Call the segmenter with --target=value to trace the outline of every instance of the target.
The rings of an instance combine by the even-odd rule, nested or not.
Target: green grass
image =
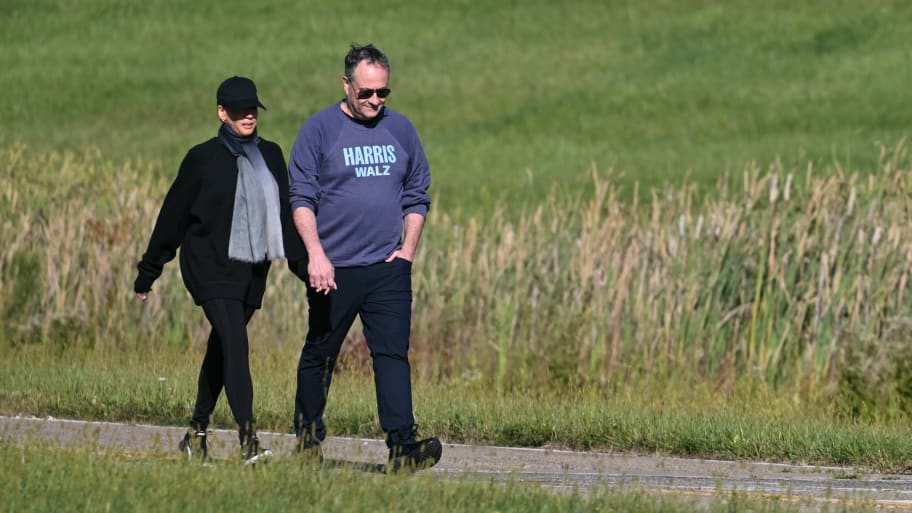
[[[0,315],[0,411],[182,425],[189,415],[205,322],[180,285],[175,263],[168,268],[148,304],[139,307],[130,294],[131,275],[165,190],[187,148],[215,134],[214,88],[232,73],[253,76],[269,109],[261,118],[262,134],[289,149],[298,127],[309,114],[340,98],[341,59],[350,41],[373,42],[388,52],[393,65],[391,106],[414,119],[433,166],[435,204],[415,270],[416,309],[413,340],[417,414],[424,430],[456,441],[840,464],[887,471],[910,469],[909,277],[909,158],[899,141],[910,134],[908,40],[912,14],[902,1],[850,1],[452,2],[383,0],[372,4],[276,1],[253,8],[247,3],[95,0],[12,0],[0,20],[0,88],[7,94],[0,137]],[[258,416],[268,429],[288,429],[295,361],[306,324],[302,286],[277,265],[263,310],[251,327]],[[363,347],[349,344],[327,417],[335,433],[380,437]],[[125,462],[100,460],[88,478],[60,486],[60,503],[86,509],[114,494],[100,482],[103,467],[142,468],[157,462]],[[1,468],[36,488],[43,473],[63,481],[82,454],[53,470],[54,453],[24,453]],[[534,510],[513,489],[489,491],[490,510]],[[153,494],[158,509],[193,509],[195,499]],[[152,473],[167,486],[189,478],[167,466]],[[231,426],[224,398],[215,422]],[[240,501],[233,487],[215,507]],[[595,508],[573,500],[554,509]],[[126,479],[117,489],[149,490]]]
[[[0,487],[0,503],[5,511],[28,513],[91,511],[139,512],[186,511],[202,512],[243,511],[252,513],[299,510],[328,512],[377,511],[472,513],[482,512],[553,513],[591,512],[655,513],[662,512],[775,512],[802,511],[798,504],[752,499],[748,494],[724,493],[712,498],[676,497],[649,494],[635,489],[621,490],[604,487],[585,491],[548,491],[512,480],[497,483],[489,478],[440,479],[427,474],[405,478],[368,474],[346,469],[315,471],[286,460],[259,465],[253,471],[225,461],[203,468],[178,463],[174,459],[142,454],[127,455],[80,449],[54,449],[42,446],[16,446],[0,440],[4,458],[0,459],[0,477],[6,486]],[[839,505],[839,511],[861,511],[860,506]]]
[[[188,147],[215,134],[214,90],[221,79],[235,73],[253,76],[269,109],[261,119],[262,133],[288,150],[303,119],[341,97],[341,60],[350,42],[374,42],[388,53],[393,64],[391,106],[409,115],[420,129],[434,172],[433,190],[438,207],[461,218],[489,214],[500,204],[513,211],[542,199],[556,182],[572,190],[586,190],[590,168],[615,170],[628,198],[636,181],[647,188],[689,177],[703,185],[754,160],[762,167],[780,158],[786,167],[839,160],[850,170],[870,167],[876,141],[892,145],[909,133],[912,90],[896,85],[910,82],[906,35],[912,26],[912,13],[900,0],[771,2],[691,0],[534,2],[378,0],[369,9],[351,0],[331,2],[278,0],[252,9],[239,0],[187,2],[156,0],[131,5],[118,0],[11,0],[0,23],[0,87],[6,95],[5,122],[0,131],[0,142],[24,142],[40,151],[95,146],[108,158],[153,160],[157,173],[171,177]]]
[[[912,449],[907,417],[859,422],[839,413],[839,408],[827,403],[827,396],[797,398],[788,391],[768,391],[760,384],[747,384],[727,394],[706,385],[685,389],[669,385],[641,385],[609,391],[593,387],[560,387],[499,392],[480,382],[455,379],[445,383],[415,382],[415,412],[422,431],[452,442],[671,455],[695,457],[847,466],[879,472],[904,472],[912,467]],[[173,425],[186,425],[191,413],[201,352],[139,349],[128,353],[70,349],[58,354],[35,348],[0,352],[0,414],[46,416]],[[255,409],[260,429],[288,433],[292,423],[295,362],[287,356],[261,347],[252,354],[252,371],[256,388]],[[332,435],[384,438],[376,419],[372,378],[360,372],[349,370],[337,374],[325,418]],[[213,427],[234,428],[224,395],[213,417]]]

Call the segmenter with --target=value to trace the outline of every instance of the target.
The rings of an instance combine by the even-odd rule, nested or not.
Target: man
[[[289,170],[291,207],[296,228],[306,248],[307,260],[291,267],[307,285],[309,327],[298,368],[294,423],[298,441],[297,450],[303,459],[322,460],[321,442],[326,438],[323,416],[336,358],[356,315],[360,316],[373,361],[378,412],[381,428],[386,432],[390,470],[426,468],[436,464],[443,450],[437,438],[418,439],[413,413],[408,355],[411,308],[411,267],[430,204],[428,192],[430,177],[429,166],[414,126],[406,117],[384,106],[389,93],[389,62],[382,52],[371,44],[364,46],[353,45],[347,55],[342,80],[346,98],[314,115],[303,124],[291,151]]]

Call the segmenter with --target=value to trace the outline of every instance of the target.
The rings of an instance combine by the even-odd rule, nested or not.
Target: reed
[[[415,268],[412,359],[417,379],[480,381],[507,390],[551,383],[596,385],[611,389],[629,385],[711,383],[724,392],[743,382],[793,388],[800,393],[840,395],[854,414],[906,407],[912,374],[904,370],[912,316],[908,290],[912,260],[912,174],[904,143],[879,151],[877,169],[849,170],[837,161],[824,168],[787,168],[779,162],[748,164],[740,174],[724,176],[708,192],[690,184],[653,189],[625,201],[613,171],[591,168],[591,188],[583,194],[554,189],[544,202],[528,205],[518,216],[499,212],[458,222],[439,209],[432,212]],[[107,351],[203,346],[208,328],[181,285],[177,263],[170,264],[145,305],[132,295],[135,264],[141,254],[168,184],[151,162],[110,162],[94,151],[39,153],[17,145],[0,148],[2,257],[0,261],[0,313],[3,319],[2,344],[11,347],[38,344],[64,348],[73,345]],[[304,286],[280,262],[271,274],[263,309],[250,326],[254,349],[293,355],[298,351],[307,325]],[[356,326],[345,345],[343,365],[368,371],[368,357]]]

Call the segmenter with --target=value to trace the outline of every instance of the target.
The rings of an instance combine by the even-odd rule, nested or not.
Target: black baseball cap
[[[249,78],[237,76],[232,76],[221,83],[217,91],[217,104],[222,106],[231,111],[242,111],[252,107],[267,108],[258,100],[256,87],[253,81]]]

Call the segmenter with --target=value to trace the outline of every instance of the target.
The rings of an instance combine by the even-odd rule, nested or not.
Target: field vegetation
[[[412,355],[418,415],[424,431],[457,441],[847,465],[900,473],[911,468],[912,359],[912,161],[907,150],[910,96],[907,40],[912,14],[901,2],[508,2],[382,2],[368,13],[352,2],[276,2],[250,10],[240,3],[14,0],[0,23],[0,85],[9,96],[0,146],[0,414],[33,414],[180,425],[187,421],[208,326],[182,287],[176,263],[170,265],[145,305],[131,295],[135,266],[177,165],[188,147],[215,134],[214,89],[220,80],[235,73],[255,78],[268,109],[261,117],[262,134],[289,149],[298,126],[310,113],[340,98],[341,57],[350,41],[375,42],[394,60],[391,106],[411,116],[421,134],[434,170],[434,204],[415,268]],[[264,308],[250,325],[257,414],[266,429],[288,429],[296,361],[306,327],[304,287],[280,262],[271,274]],[[346,344],[327,419],[334,433],[378,437],[368,357],[357,325]],[[509,487],[490,492],[491,508],[503,511],[518,492]],[[20,461],[50,464],[46,452],[25,450]],[[231,425],[223,400],[215,424]],[[554,509],[572,511],[579,505],[571,500]],[[115,457],[106,464],[135,468]]]
[[[434,212],[416,272],[412,362],[428,427],[453,439],[526,445],[554,444],[587,448],[660,451],[699,455],[849,463],[901,470],[909,461],[902,431],[889,435],[909,416],[909,355],[910,177],[907,154],[902,146],[881,153],[879,168],[863,176],[837,169],[819,176],[813,170],[753,169],[721,182],[711,201],[697,201],[690,186],[652,192],[648,208],[619,201],[610,176],[594,174],[590,199],[557,194],[514,222],[499,214],[461,224]],[[170,266],[145,305],[130,294],[136,248],[157,208],[153,193],[165,183],[138,165],[113,167],[91,154],[63,153],[36,155],[19,146],[0,154],[0,164],[15,172],[4,191],[3,258],[4,367],[3,403],[6,410],[173,423],[186,416],[208,326],[181,286],[177,265]],[[286,428],[296,359],[307,317],[302,284],[280,264],[271,275],[264,310],[251,325],[262,422]],[[370,394],[352,394],[335,424],[341,432],[377,434]],[[345,347],[342,368],[355,378],[369,374],[369,356],[356,326]],[[821,448],[815,441],[825,427],[805,428],[828,417],[839,427]],[[845,449],[842,437],[866,439],[863,450]],[[462,408],[452,391],[472,390]],[[681,440],[664,438],[682,420]],[[51,185],[38,170],[56,168]],[[887,422],[870,430],[852,423]],[[772,428],[762,428],[764,415],[773,415]],[[30,208],[18,208],[29,197]]]
[[[147,160],[153,173],[171,178],[188,147],[216,134],[215,89],[221,80],[235,73],[255,78],[268,110],[261,115],[261,135],[280,143],[287,152],[304,118],[341,97],[342,58],[350,42],[374,42],[389,54],[393,67],[389,105],[413,118],[433,166],[437,208],[461,219],[488,214],[499,206],[510,212],[545,198],[555,182],[575,191],[590,187],[590,168],[615,170],[623,198],[630,198],[637,182],[643,191],[688,179],[711,188],[719,174],[740,172],[751,160],[763,167],[779,158],[786,168],[839,161],[849,170],[874,168],[877,142],[891,146],[907,134],[912,91],[899,85],[912,81],[907,36],[912,14],[903,0],[720,1],[704,0],[599,1],[380,0],[367,10],[360,1],[275,0],[252,9],[241,0],[182,2],[171,0],[7,0],[0,24],[0,85],[6,97],[0,141],[25,143],[39,152],[97,147],[107,160]]]
[[[635,491],[616,491],[605,488],[590,490],[569,490],[557,493],[511,479],[496,481],[470,476],[448,480],[437,479],[432,476],[414,476],[402,479],[341,468],[319,472],[286,460],[258,466],[254,471],[239,472],[237,467],[219,463],[203,468],[177,464],[173,460],[82,449],[60,449],[41,446],[11,446],[0,441],[0,449],[9,456],[0,460],[0,475],[7,486],[0,488],[0,499],[8,511],[33,513],[89,511],[133,511],[138,512],[181,511],[219,512],[224,511],[275,512],[303,509],[325,511],[329,513],[356,511],[394,511],[424,513],[474,513],[480,511],[511,513],[573,513],[577,512],[670,513],[751,511],[757,513],[781,513],[802,511],[801,498],[793,497],[783,501],[762,501],[746,493],[715,496],[677,498]],[[861,502],[845,505],[823,503],[817,510],[847,512],[864,511],[872,505]],[[76,479],[64,469],[77,469],[80,478]]]

